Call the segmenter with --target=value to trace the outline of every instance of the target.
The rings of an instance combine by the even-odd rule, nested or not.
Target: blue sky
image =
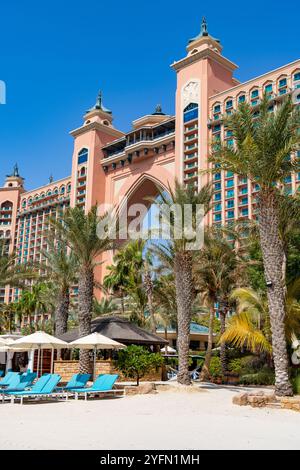
[[[7,83],[7,104],[0,107],[0,185],[16,161],[22,174],[26,179],[26,187],[30,189],[46,183],[51,172],[56,180],[70,174],[72,139],[67,133],[81,124],[82,115],[94,102],[99,88],[103,89],[105,106],[113,110],[115,126],[125,131],[129,129],[132,120],[153,110],[157,103],[161,103],[165,112],[174,113],[175,73],[168,67],[172,62],[184,56],[187,40],[199,33],[201,16],[206,15],[210,33],[221,40],[224,47],[223,54],[240,66],[235,76],[243,81],[299,58],[299,2],[291,0],[286,7],[277,0],[269,1],[249,2],[247,9],[240,1],[220,2],[169,0],[138,1],[134,0],[118,0],[107,2],[92,0],[85,2],[74,0],[16,1],[2,3],[0,14],[1,18],[0,39],[1,48],[0,61],[0,79]]]

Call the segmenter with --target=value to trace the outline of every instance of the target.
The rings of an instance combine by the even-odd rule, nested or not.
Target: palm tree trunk
[[[94,276],[93,270],[88,267],[84,268],[79,272],[78,291],[78,307],[79,311],[78,315],[79,325],[79,337],[82,337],[91,334],[92,308],[93,298]],[[90,369],[90,364],[89,351],[85,350],[80,350],[80,373],[89,373]]]
[[[220,357],[222,373],[223,378],[225,377],[227,370],[227,361],[226,348],[226,344],[227,343],[223,342],[220,345]],[[225,334],[226,326],[226,310],[221,310],[220,313],[220,330],[221,336],[224,332]]]
[[[62,290],[60,294],[57,306],[55,312],[55,334],[59,336],[62,335],[67,332],[68,315],[69,313],[70,297],[69,288],[65,288],[67,289]]]
[[[174,268],[176,292],[176,297],[178,321],[178,355],[179,369],[177,379],[180,384],[187,385],[191,385],[191,380],[189,372],[189,354],[190,332],[190,327],[192,312],[192,308],[194,297],[194,288],[192,272],[192,256],[190,252],[180,252],[175,254],[174,264]]]
[[[266,280],[268,284],[267,293],[270,318],[272,337],[272,345],[275,370],[275,393],[280,396],[290,396],[293,394],[291,385],[289,379],[287,349],[285,333],[285,284],[282,279],[282,271],[284,263],[284,254],[283,243],[279,233],[279,219],[275,192],[262,192],[261,193],[259,208],[259,229],[265,275]]]
[[[214,306],[215,303],[213,299],[212,304],[210,310],[209,323],[208,342],[206,352],[205,359],[201,372],[200,376],[200,380],[203,381],[207,380],[210,378],[210,374],[209,370],[211,359],[212,354],[213,336],[213,323],[215,315],[215,311]]]
[[[153,284],[150,273],[147,269],[144,276],[144,280],[147,296],[147,300],[150,317],[151,327],[151,331],[152,333],[156,333],[156,325],[154,312],[153,303]]]

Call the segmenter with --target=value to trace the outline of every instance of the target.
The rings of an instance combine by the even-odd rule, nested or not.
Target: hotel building
[[[131,130],[126,133],[114,128],[112,111],[104,107],[101,92],[95,104],[84,116],[82,125],[70,133],[74,139],[74,148],[70,175],[59,181],[50,180],[48,184],[27,192],[16,165],[0,190],[0,237],[7,238],[10,252],[16,251],[18,263],[39,262],[43,261],[42,249],[47,249],[46,235],[50,217],[60,214],[68,207],[80,206],[87,212],[94,204],[107,203],[121,206],[126,195],[130,206],[130,202],[143,202],[144,197],[157,194],[157,187],[166,188],[174,183],[174,177],[198,189],[209,177],[201,175],[200,170],[208,168],[209,143],[213,140],[227,140],[229,146],[233,143],[232,136],[223,124],[224,116],[231,114],[241,102],[249,101],[255,113],[263,94],[267,92],[270,102],[270,112],[276,108],[285,95],[293,94],[294,101],[300,103],[300,59],[242,83],[233,76],[237,66],[223,55],[221,43],[208,33],[206,21],[202,21],[200,34],[188,42],[186,56],[170,65],[177,74],[177,87],[175,101],[175,115],[166,115],[158,105],[154,112],[133,121]],[[246,179],[230,173],[220,172],[213,175],[214,195],[214,206],[207,220],[209,224],[226,224],[233,220],[255,217],[257,186]],[[286,180],[286,192],[293,193],[300,187],[300,173],[290,175]],[[7,288],[0,290],[0,302],[11,302],[18,298],[18,289]],[[98,274],[102,278],[105,270],[105,262]]]

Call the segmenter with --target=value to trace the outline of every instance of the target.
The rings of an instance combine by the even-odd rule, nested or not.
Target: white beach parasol
[[[69,343],[69,347],[77,348],[82,349],[94,349],[94,362],[93,373],[95,379],[96,359],[96,354],[98,349],[109,349],[116,350],[125,348],[126,346],[101,334],[97,332],[91,334],[84,337],[79,338]]]
[[[10,345],[10,350],[19,351],[25,348],[26,350],[31,349],[38,349],[38,358],[37,371],[39,374],[40,362],[40,358],[41,350],[46,349],[52,349],[51,368],[51,374],[53,371],[54,349],[61,349],[68,348],[68,343],[44,332],[45,331],[38,331],[30,335],[25,336],[15,341],[11,347]],[[41,365],[41,375],[42,373],[42,363]]]

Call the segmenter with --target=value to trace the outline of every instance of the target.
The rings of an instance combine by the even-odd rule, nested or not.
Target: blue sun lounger
[[[117,373],[113,375],[109,374],[103,374],[98,377],[95,381],[91,387],[74,390],[76,401],[82,394],[87,401],[88,395],[95,395],[113,393],[113,394],[120,393],[124,395],[124,389],[112,389],[118,377]]]
[[[4,375],[4,371],[2,370],[0,370],[0,378]]]
[[[57,385],[61,379],[61,376],[57,374],[48,374],[41,377],[34,385],[31,390],[24,391],[18,392],[12,392],[8,394],[11,396],[11,402],[14,403],[15,399],[20,398],[20,403],[23,404],[23,399],[26,398],[58,397],[67,396],[63,392],[55,393],[54,391]]]
[[[77,373],[79,374],[74,374],[68,383],[63,387],[57,387],[55,391],[73,391],[77,389],[81,389],[86,386],[87,383],[91,376],[91,374],[83,374]]]
[[[0,382],[0,389],[5,388],[9,386],[15,387],[19,384],[21,376],[18,372],[14,372],[10,371],[5,376]]]
[[[36,377],[37,373],[25,373],[20,376],[19,381],[16,385],[10,385],[4,389],[2,390],[2,394],[4,395],[8,393],[22,391],[31,386]]]

